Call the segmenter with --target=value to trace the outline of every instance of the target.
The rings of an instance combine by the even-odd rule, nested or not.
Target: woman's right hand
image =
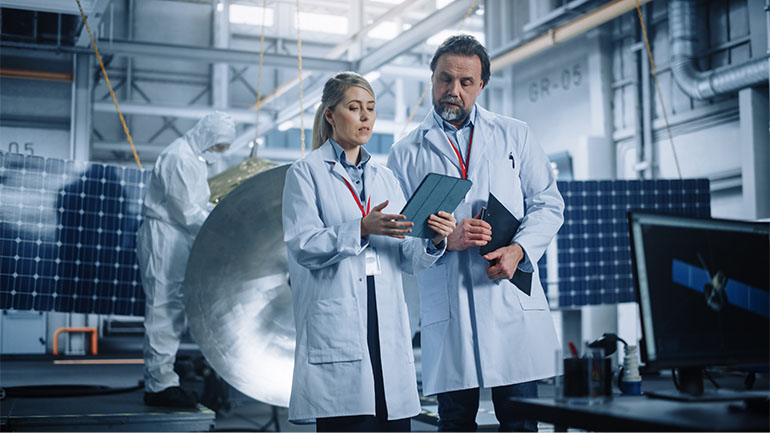
[[[385,214],[380,211],[385,208],[390,201],[386,201],[374,207],[361,221],[361,238],[370,234],[388,236],[400,239],[404,239],[406,233],[411,233],[411,227],[415,224],[407,221],[397,221],[406,219],[405,215],[395,214]]]

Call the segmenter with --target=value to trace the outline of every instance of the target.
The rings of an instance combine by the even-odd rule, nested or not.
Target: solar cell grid
[[[135,235],[141,220],[141,206],[146,172],[142,170],[78,161],[69,161],[16,154],[0,153],[0,282],[0,308],[10,309],[111,314],[143,315],[144,301],[135,253]]]
[[[138,169],[78,161],[68,161],[0,152],[0,303],[0,308],[109,314],[144,315],[144,297],[135,252],[137,230],[142,220],[141,212],[145,183],[150,173]],[[710,216],[710,196],[708,179],[667,180],[560,181],[558,185],[565,201],[565,221],[557,236],[557,274],[550,277],[558,286],[558,305],[564,307],[634,301],[633,284],[626,215],[627,210],[640,209],[699,216]],[[538,261],[542,286],[547,287],[546,255]]]

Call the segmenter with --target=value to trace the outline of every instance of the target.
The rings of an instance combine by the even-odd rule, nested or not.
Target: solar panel
[[[132,315],[144,315],[144,296],[135,252],[136,232],[140,224],[144,189],[150,173],[139,169],[79,161],[68,161],[0,152],[0,308],[5,309]],[[634,296],[626,212],[638,209],[699,216],[710,216],[710,196],[708,179],[682,180],[559,181],[558,186],[565,200],[565,221],[557,236],[558,275],[550,278],[558,283],[558,303],[560,307],[634,302]],[[548,286],[545,254],[538,263],[543,288]]]
[[[632,210],[658,211],[662,213],[710,217],[710,198],[709,181],[705,179],[663,180],[652,180],[563,181],[557,183],[565,201],[564,223],[557,235],[559,307],[606,304],[635,301],[627,219],[627,211]]]
[[[144,315],[144,298],[135,252],[136,232],[140,224],[144,186],[149,173],[142,170],[82,161],[71,161],[0,152],[0,285],[0,308],[5,309],[132,315]]]

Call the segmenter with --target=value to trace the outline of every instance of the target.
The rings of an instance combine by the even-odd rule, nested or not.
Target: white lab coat
[[[374,378],[367,344],[367,282],[364,251],[374,248],[379,256],[382,273],[375,276],[376,301],[386,404],[389,420],[416,416],[420,410],[407,309],[402,288],[401,271],[412,273],[426,268],[437,260],[443,249],[432,255],[426,252],[429,240],[409,237],[403,240],[371,234],[363,243],[360,234],[361,212],[343,179],[353,184],[346,171],[337,160],[331,144],[328,140],[323,146],[294,163],[287,172],[283,196],[282,212],[284,237],[287,247],[294,316],[297,334],[293,380],[289,409],[289,419],[296,422],[309,421],[317,418],[375,414]],[[401,189],[390,170],[370,160],[364,168],[364,193],[371,198],[371,207],[389,199],[385,213],[398,213],[405,203]]]
[[[194,239],[208,215],[211,208],[209,202],[210,192],[207,180],[207,166],[201,155],[204,150],[218,143],[230,143],[235,137],[234,120],[228,115],[216,112],[206,116],[182,137],[177,139],[161,152],[155,164],[145,193],[143,211],[145,218],[137,233],[137,256],[142,276],[143,289],[146,297],[144,354],[145,388],[147,392],[159,392],[169,387],[180,385],[178,376],[173,370],[174,361],[186,324],[181,289],[189,256]]]
[[[487,264],[475,246],[463,251],[449,251],[431,268],[418,274],[420,293],[423,391],[425,395],[478,387],[495,387],[550,377],[555,374],[554,350],[560,347],[539,276],[536,264],[563,222],[563,202],[547,157],[534,142],[529,127],[523,122],[492,113],[478,106],[468,174],[473,186],[454,214],[459,224],[463,219],[473,217],[487,201],[490,190],[522,223],[514,238],[523,248],[528,260],[519,267],[530,272],[535,264],[530,297],[520,291],[508,280],[489,280],[486,274]],[[418,127],[394,145],[389,154],[388,165],[399,180],[407,197],[415,190],[425,175],[432,172],[461,177],[459,162],[442,129],[431,112]]]

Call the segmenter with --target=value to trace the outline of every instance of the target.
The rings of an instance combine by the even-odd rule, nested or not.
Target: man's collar
[[[475,102],[470,113],[461,127],[459,129],[439,116],[435,109],[435,106],[432,110],[432,113],[436,122],[445,130],[460,130],[468,126],[475,126],[477,118],[477,108]]]

